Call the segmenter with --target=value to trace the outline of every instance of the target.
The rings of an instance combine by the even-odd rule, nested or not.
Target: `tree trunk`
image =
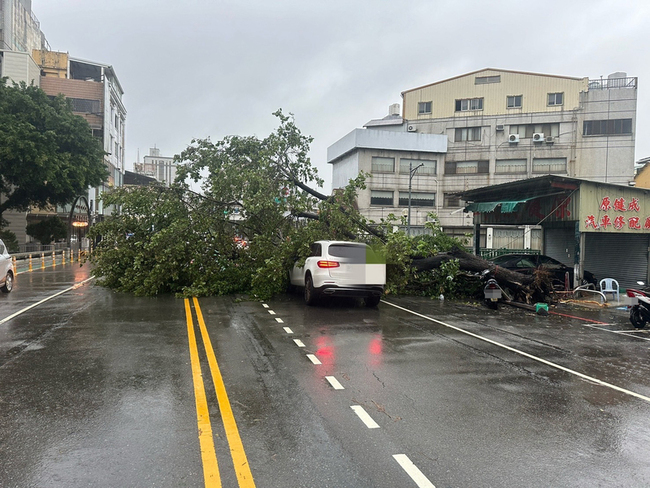
[[[461,270],[477,273],[481,273],[486,270],[489,270],[489,276],[495,278],[502,288],[507,289],[514,293],[516,297],[524,300],[529,303],[532,300],[543,300],[547,290],[542,289],[533,276],[526,275],[500,267],[491,262],[457,248],[455,248],[448,252],[425,258],[417,258],[413,259],[413,265],[417,271],[429,270],[437,268],[444,262],[454,259],[458,259]]]

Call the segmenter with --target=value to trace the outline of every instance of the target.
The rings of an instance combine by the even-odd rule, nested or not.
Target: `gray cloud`
[[[294,113],[299,127],[315,138],[311,155],[329,189],[332,171],[326,163],[326,148],[338,138],[371,119],[384,116],[390,103],[401,102],[401,91],[486,67],[595,78],[618,70],[639,77],[637,159],[650,155],[650,145],[643,136],[650,124],[650,100],[643,87],[650,74],[644,42],[650,18],[650,8],[642,1],[613,2],[601,1],[492,2],[463,0],[451,2],[413,0],[406,2],[384,1],[259,1],[91,0],[33,0],[33,9],[53,49],[113,65],[124,88],[127,111],[127,160],[132,162],[155,144],[167,155],[178,153],[195,137],[212,137],[213,141],[229,134],[267,135],[277,124],[271,113],[279,108]]]

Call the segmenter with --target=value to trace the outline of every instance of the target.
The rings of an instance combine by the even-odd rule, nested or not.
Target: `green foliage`
[[[68,101],[62,95],[51,99],[40,88],[23,84],[9,86],[6,78],[0,81],[0,177],[0,191],[5,197],[0,207],[0,215],[7,209],[27,210],[31,206],[44,206],[70,203],[90,186],[97,186],[108,176],[103,161],[103,152],[100,141],[94,137],[88,124],[82,117],[73,114]]]
[[[0,230],[0,238],[4,243],[10,253],[16,253],[20,251],[19,244],[15,233],[5,229],[6,230]]]
[[[181,296],[221,295],[241,292],[265,299],[285,291],[288,285],[288,272],[295,262],[304,263],[312,242],[323,239],[364,241],[381,250],[387,261],[387,292],[439,295],[440,291],[452,295],[460,288],[456,281],[457,269],[452,263],[436,273],[416,275],[411,263],[415,256],[427,256],[450,249],[458,240],[447,237],[434,222],[429,225],[431,235],[410,237],[400,230],[394,230],[394,218],[381,223],[374,230],[356,208],[356,194],[365,186],[366,174],[361,174],[332,196],[323,198],[308,187],[310,183],[323,184],[307,156],[311,138],[302,135],[291,118],[278,111],[279,127],[266,138],[231,136],[214,143],[208,139],[196,140],[175,159],[183,162],[173,187],[153,186],[131,189],[119,188],[105,195],[105,205],[114,205],[120,211],[91,229],[91,237],[103,237],[90,259],[94,262],[93,272],[101,283],[114,289],[141,295],[175,293]],[[201,183],[201,195],[190,190],[187,180]],[[245,237],[246,246],[239,245],[235,237]]]
[[[26,233],[37,240],[42,244],[47,245],[57,240],[63,239],[67,237],[67,228],[65,224],[58,216],[54,216],[36,223],[29,223],[26,228]]]
[[[457,238],[446,235],[442,230],[435,214],[430,213],[425,227],[429,233],[410,237],[402,230],[395,230],[400,225],[405,225],[404,219],[397,220],[393,213],[380,223],[386,235],[387,277],[386,293],[422,295],[427,296],[438,296],[442,293],[451,297],[459,296],[462,287],[458,284],[460,279],[458,261],[454,260],[443,264],[439,269],[416,272],[412,265],[413,259],[433,256],[441,252],[447,252],[455,246],[461,246],[466,244]]]

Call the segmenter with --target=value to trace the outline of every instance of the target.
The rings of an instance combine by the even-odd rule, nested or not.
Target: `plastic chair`
[[[619,286],[618,282],[614,279],[610,278],[603,278],[599,283],[601,292],[605,294],[610,293],[614,296],[616,296],[617,301],[620,301],[619,290]]]

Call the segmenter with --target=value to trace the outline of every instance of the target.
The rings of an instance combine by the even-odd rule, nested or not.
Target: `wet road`
[[[14,293],[0,296],[0,487],[154,486],[295,487],[450,487],[649,486],[650,388],[647,333],[633,333],[623,313],[562,311],[587,317],[591,322],[558,315],[544,317],[505,307],[496,312],[474,305],[416,298],[388,299],[372,310],[344,301],[306,308],[298,296],[285,296],[263,303],[226,297],[186,301],[170,297],[140,298],[110,292],[89,282],[70,290],[88,278],[87,267],[69,266],[19,275]],[[25,309],[63,290],[69,290],[22,313]]]

